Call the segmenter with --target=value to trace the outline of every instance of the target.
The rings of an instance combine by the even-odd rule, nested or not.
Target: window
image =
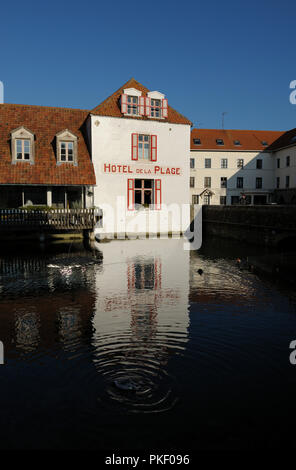
[[[205,168],[211,168],[211,158],[205,158]]]
[[[77,137],[67,129],[62,131],[56,135],[57,153],[57,164],[68,163],[72,164],[77,165]]]
[[[223,139],[216,139],[217,146],[218,145],[224,145],[224,143]]]
[[[74,146],[73,142],[65,142],[61,141],[60,144],[60,160],[63,162],[73,162],[73,152]]]
[[[16,159],[19,160],[30,160],[30,140],[28,139],[16,139]]]
[[[192,204],[199,204],[199,195],[192,195]]]
[[[194,158],[190,158],[190,168],[193,169],[195,168],[195,159]]]
[[[194,138],[193,141],[194,145],[201,145],[201,140],[198,138]]]
[[[227,168],[228,166],[228,159],[223,158],[222,160],[221,158],[221,168]]]
[[[161,100],[157,99],[151,99],[151,110],[150,115],[151,117],[160,118],[161,116]]]
[[[279,189],[280,187],[280,177],[277,177],[276,180],[276,188]]]
[[[211,177],[205,177],[204,180],[204,187],[209,188],[211,188]]]
[[[161,209],[161,180],[143,179],[128,179],[127,184],[127,199],[128,209],[131,210],[144,208],[148,208]]]
[[[149,207],[153,202],[153,180],[147,179],[135,179],[134,184],[135,182],[134,199],[135,205],[141,205],[145,207]]]
[[[263,140],[262,142],[261,140],[262,145],[264,146],[268,146],[268,145],[267,141]]]
[[[121,110],[122,114],[132,116],[138,116],[145,115],[145,98],[140,91],[134,88],[127,88],[121,96]]]
[[[136,96],[127,96],[127,114],[134,115],[138,115],[138,97]]]
[[[262,187],[262,179],[261,177],[257,177],[256,180],[256,189],[261,189]]]
[[[239,196],[231,196],[231,203],[232,205],[239,204],[240,200]]]
[[[244,159],[237,159],[237,168],[242,168],[243,170],[244,164]]]
[[[221,181],[220,185],[221,183],[221,188],[227,188],[227,177],[221,177]]]
[[[157,135],[133,134],[131,136],[132,141],[131,144],[131,159],[135,161],[140,160],[153,161],[157,161]]]
[[[210,205],[210,200],[211,196],[207,194],[208,195],[204,195],[204,204],[206,205]]]
[[[34,134],[30,131],[24,127],[19,127],[11,132],[11,144],[12,164],[16,164],[16,162],[28,162],[33,165],[34,161]]]
[[[242,145],[241,144],[239,140],[234,140],[234,145],[238,146]]]
[[[190,177],[190,187],[193,188],[195,187],[195,178],[194,177]]]
[[[289,167],[290,165],[290,156],[287,156],[286,159],[286,166]]]
[[[286,182],[285,187],[288,188],[289,188],[290,184],[290,176],[286,176]]]
[[[138,137],[138,159],[150,160],[150,136],[148,135],[143,135],[141,133]]]
[[[277,167],[279,170],[280,166],[280,158],[277,158]]]
[[[243,177],[237,177],[237,188],[243,188]]]
[[[220,205],[226,205],[226,196],[220,196]]]
[[[262,169],[262,159],[257,159],[256,162],[256,168],[258,169]]]

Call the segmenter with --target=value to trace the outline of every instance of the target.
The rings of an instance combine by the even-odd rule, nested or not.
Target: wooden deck
[[[93,230],[96,224],[101,218],[102,211],[99,209],[59,209],[47,211],[35,211],[23,209],[2,209],[0,212],[0,231],[9,230],[34,230],[49,231],[72,230]]]

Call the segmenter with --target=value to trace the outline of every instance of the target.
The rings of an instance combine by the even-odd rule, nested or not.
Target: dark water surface
[[[5,364],[0,366],[0,447],[6,449],[188,449],[220,449],[294,447],[294,430],[296,394],[296,367],[289,363],[289,343],[296,338],[296,298],[294,288],[236,267],[235,257],[260,256],[257,248],[209,239],[198,253],[184,250],[184,240],[158,240],[113,241],[87,247],[80,244],[58,244],[47,247],[38,246],[2,247],[0,255],[0,337],[5,349]]]

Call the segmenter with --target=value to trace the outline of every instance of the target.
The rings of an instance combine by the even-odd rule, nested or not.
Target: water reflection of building
[[[51,348],[55,343],[65,349],[78,348],[84,337],[93,333],[92,322],[95,305],[95,293],[92,288],[95,277],[93,272],[98,268],[97,264],[87,265],[86,261],[92,262],[92,258],[83,253],[67,254],[53,256],[34,256],[29,257],[13,256],[2,256],[0,266],[0,275],[1,297],[0,302],[1,324],[1,339],[5,345],[6,353],[15,348],[24,352],[33,352],[40,347]]]
[[[102,272],[97,274],[97,299],[96,316],[94,320],[97,332],[103,336],[116,331],[120,334],[126,334],[131,342],[138,341],[144,345],[150,339],[149,347],[154,350],[161,343],[170,347],[169,342],[174,335],[179,336],[181,341],[186,342],[189,323],[188,316],[189,264],[189,252],[183,250],[183,239],[156,239],[154,240],[115,240],[108,244],[96,244],[103,252],[104,260]]]

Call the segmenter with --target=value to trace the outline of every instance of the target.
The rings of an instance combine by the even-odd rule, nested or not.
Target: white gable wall
[[[117,205],[117,196],[124,197],[123,208],[114,216],[120,221],[115,228],[115,232],[122,233],[122,227],[127,226],[127,232],[144,233],[147,229],[147,217],[150,217],[150,231],[157,233],[165,233],[167,226],[171,232],[178,227],[177,218],[172,223],[168,223],[168,215],[163,205],[178,204],[180,212],[183,205],[189,206],[189,173],[188,156],[190,152],[190,125],[175,124],[164,122],[126,118],[117,118],[92,115],[91,119],[92,139],[92,158],[95,170],[97,184],[94,194],[94,202],[96,206],[103,207],[104,215],[102,229],[96,229],[96,232],[109,233],[112,226],[112,221]],[[130,178],[162,179],[162,210],[154,210],[128,211],[127,206],[127,181]],[[131,161],[131,137],[133,133],[157,135],[157,162]],[[111,172],[104,172],[104,164],[129,166],[128,170],[133,173]],[[179,174],[165,174],[155,173],[156,167],[160,167],[164,170],[179,169]],[[179,230],[187,230],[189,223],[189,208],[188,215],[179,226]],[[114,213],[104,209],[104,205],[109,205],[113,208]],[[144,175],[136,172],[140,170],[152,171]],[[139,222],[138,227],[132,228],[133,223],[137,218]]]

